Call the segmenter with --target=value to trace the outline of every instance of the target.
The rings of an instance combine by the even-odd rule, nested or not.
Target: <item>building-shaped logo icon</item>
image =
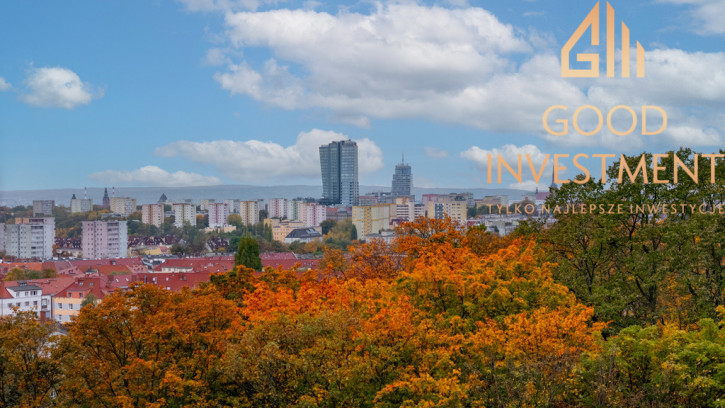
[[[592,78],[599,77],[599,69],[600,55],[596,53],[577,53],[576,61],[589,63],[589,69],[572,69],[570,65],[570,53],[579,40],[589,28],[591,35],[591,46],[599,46],[600,40],[600,5],[598,1],[593,8],[579,26],[561,50],[561,72],[563,77]],[[606,71],[607,77],[615,77],[615,15],[614,8],[607,1],[606,20]],[[626,78],[630,77],[630,31],[626,24],[621,22],[621,45],[622,77]],[[636,45],[636,75],[640,78],[645,76],[644,49],[637,40]]]

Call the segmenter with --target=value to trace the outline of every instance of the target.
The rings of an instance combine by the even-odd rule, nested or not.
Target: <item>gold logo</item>
[[[598,46],[600,42],[600,5],[598,1],[593,8],[561,50],[561,67],[562,77],[591,78],[599,77],[599,67],[600,55],[593,53],[578,53],[576,58],[577,62],[589,62],[589,69],[570,69],[570,52],[589,27],[591,35],[591,46]],[[615,15],[614,8],[607,1],[606,36],[606,67],[607,77],[615,77]],[[621,22],[621,43],[622,77],[626,78],[630,77],[630,31],[626,24]],[[644,49],[637,40],[636,45],[636,75],[640,78],[645,76],[644,55]]]

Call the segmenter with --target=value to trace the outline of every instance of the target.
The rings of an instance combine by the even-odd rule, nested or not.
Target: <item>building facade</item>
[[[268,218],[287,218],[287,206],[288,200],[284,198],[273,198],[269,200],[268,207]]]
[[[427,218],[442,219],[449,216],[453,221],[464,222],[467,218],[467,211],[468,207],[466,198],[455,199],[448,196],[439,196],[437,200],[433,201],[428,201],[426,207],[426,214]]]
[[[33,200],[33,217],[44,216],[53,216],[54,200]]]
[[[405,163],[403,158],[402,162],[396,165],[392,181],[392,193],[393,197],[410,196],[412,193],[412,175],[411,166]]]
[[[242,219],[243,225],[255,225],[260,222],[259,211],[259,201],[255,200],[248,201],[240,201],[239,213]]]
[[[93,207],[92,199],[87,198],[81,199],[77,199],[73,194],[70,204],[71,213],[81,213],[91,211]]]
[[[86,221],[82,222],[82,233],[81,248],[84,259],[122,258],[127,257],[128,237],[127,221]]]
[[[172,211],[173,209],[175,219],[174,224],[177,227],[183,227],[185,222],[187,222],[192,226],[196,226],[196,205],[189,203],[176,203],[172,205]]]
[[[110,208],[111,212],[116,213],[124,217],[128,216],[136,211],[136,200],[132,198],[126,197],[110,197]]]
[[[53,246],[55,242],[55,219],[51,217],[42,218],[39,217],[35,218],[24,218],[16,219],[16,224],[5,224],[5,250],[7,254],[19,258],[29,258],[50,259],[53,255]]]
[[[227,220],[230,214],[229,207],[226,203],[209,203],[207,209],[208,207],[208,222],[210,228],[219,228],[223,227],[227,225]]]
[[[328,204],[341,204],[345,206],[359,205],[358,160],[358,148],[356,142],[348,140],[344,141],[332,142],[319,148],[323,189],[323,200]]]
[[[208,211],[209,204],[215,203],[217,201],[214,199],[202,199],[200,200],[199,209],[202,211]]]
[[[144,204],[141,211],[142,219],[142,223],[147,224],[153,225],[160,228],[163,223],[164,219],[164,204]]]
[[[227,200],[223,200],[223,203],[227,205],[230,214],[238,214],[239,212],[240,200],[234,199],[225,199]]]
[[[369,206],[356,206],[352,207],[352,221],[356,228],[359,239],[363,239],[366,235],[373,234],[378,234],[384,230],[389,230],[391,227],[391,214],[395,216],[396,205],[386,204],[376,204]]]

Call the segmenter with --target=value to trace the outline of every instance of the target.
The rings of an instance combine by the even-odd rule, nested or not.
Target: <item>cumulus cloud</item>
[[[135,186],[183,187],[192,186],[219,185],[221,182],[217,177],[200,175],[200,174],[178,171],[171,173],[156,166],[145,166],[138,169],[130,171],[122,170],[109,170],[93,173],[88,177],[109,184]]]
[[[530,133],[562,146],[596,146],[631,152],[669,142],[688,144],[688,133],[674,127],[660,137],[647,138],[638,133],[622,139],[605,129],[595,137],[583,137],[572,131],[566,137],[553,137],[545,132],[541,122],[543,112],[554,103],[573,108],[588,104],[600,107],[604,113],[618,104],[663,106],[670,117],[702,132],[695,142],[705,146],[723,145],[724,128],[718,125],[719,108],[725,101],[725,53],[688,52],[675,49],[646,49],[646,78],[617,78],[581,79],[560,78],[559,46],[553,46],[552,34],[518,28],[501,22],[495,15],[481,8],[464,5],[453,9],[408,2],[376,3],[370,12],[358,13],[342,10],[335,14],[307,9],[278,9],[267,11],[225,11],[225,52],[214,50],[211,56],[226,67],[213,75],[220,86],[232,94],[244,95],[269,106],[290,110],[321,108],[332,113],[334,119],[369,128],[372,119],[422,118],[432,121],[470,126],[495,133]],[[272,57],[260,63],[244,60],[239,53],[247,48],[264,48]],[[723,4],[722,0],[660,0],[690,4],[704,9],[706,5]],[[615,127],[627,129],[626,118],[615,117]],[[630,54],[633,67],[636,54],[633,50]]]
[[[41,107],[55,107],[59,108],[72,109],[80,105],[84,105],[90,103],[93,99],[102,97],[102,92],[94,90],[90,84],[82,82],[78,75],[69,69],[60,67],[45,67],[41,68],[32,68],[25,82],[27,90],[21,97],[25,102],[31,105]]]
[[[439,148],[425,146],[424,149],[425,155],[430,158],[436,159],[440,159],[448,157],[449,153],[447,151],[438,149]]]
[[[337,132],[314,129],[299,134],[295,144],[286,147],[277,143],[254,140],[243,141],[221,140],[202,142],[178,141],[156,149],[155,154],[162,157],[182,157],[197,163],[214,166],[223,174],[232,179],[240,181],[254,181],[279,179],[320,177],[319,158],[319,146],[335,141],[348,140],[347,136]],[[381,149],[369,138],[356,140],[358,147],[358,163],[360,173],[364,174],[376,171],[383,167]]]
[[[722,17],[725,15],[725,1],[721,0],[660,0],[660,2],[683,5],[691,5],[690,13],[695,21],[692,25],[694,31],[703,35],[710,35],[725,34],[725,22]]]
[[[499,154],[508,163],[513,167],[518,161],[519,154],[522,158],[522,162],[525,164],[524,168],[529,168],[526,159],[526,155],[529,155],[534,165],[540,167],[544,163],[546,156],[537,146],[529,144],[520,147],[512,144],[508,144],[498,148],[489,149],[483,149],[477,146],[473,146],[463,152],[460,153],[460,157],[473,162],[481,169],[487,168],[488,159],[488,155],[492,154],[492,166],[497,166],[497,158]]]
[[[0,77],[0,92],[2,92],[10,90],[12,87],[10,83],[6,81],[3,77]]]

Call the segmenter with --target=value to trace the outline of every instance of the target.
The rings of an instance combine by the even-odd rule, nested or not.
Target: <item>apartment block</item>
[[[82,236],[81,245],[83,257],[87,259],[120,258],[127,258],[128,236],[127,221],[115,221],[86,221],[82,222]]]
[[[125,217],[135,212],[136,210],[136,200],[132,198],[126,197],[110,197],[110,209],[112,213],[117,213]]]
[[[227,225],[227,219],[230,215],[229,206],[224,203],[209,203],[207,209],[208,207],[208,220],[210,228],[219,228],[223,227]]]
[[[163,223],[164,219],[164,204],[144,204],[141,211],[142,219],[142,223],[147,224],[153,225],[160,228]]]
[[[196,205],[189,203],[176,203],[172,205],[172,209],[174,213],[175,220],[174,225],[177,227],[183,227],[184,223],[188,223],[192,226],[196,226]]]
[[[377,234],[384,230],[391,229],[391,215],[395,216],[396,205],[392,204],[376,204],[368,206],[352,206],[352,221],[356,228],[359,239],[363,239],[366,235],[373,234]]]
[[[92,199],[85,198],[83,199],[77,199],[74,195],[70,202],[71,213],[81,213],[91,211],[93,208],[93,204]]]
[[[426,214],[427,218],[442,219],[447,216],[455,221],[462,222],[467,219],[467,213],[468,203],[466,199],[454,199],[448,196],[439,196],[436,201],[428,201],[426,205]]]
[[[287,212],[288,207],[287,206],[288,200],[284,198],[274,198],[269,200],[268,207],[268,216],[271,218],[284,218],[288,217]]]
[[[227,205],[229,210],[230,215],[231,214],[238,214],[239,212],[240,204],[240,200],[234,199],[225,199],[227,200],[223,200],[223,203]]]
[[[259,200],[252,200],[250,201],[240,201],[240,208],[239,213],[242,219],[243,225],[255,225],[260,222],[259,213]]]
[[[202,211],[208,211],[209,204],[215,203],[217,201],[214,199],[202,199],[201,201],[200,199],[199,209]]]
[[[53,216],[54,200],[33,200],[33,217],[44,216]]]
[[[15,224],[5,224],[5,250],[7,254],[19,258],[31,258],[50,259],[53,255],[53,246],[55,242],[55,218],[51,217],[36,217],[32,218],[22,218],[16,219]]]

